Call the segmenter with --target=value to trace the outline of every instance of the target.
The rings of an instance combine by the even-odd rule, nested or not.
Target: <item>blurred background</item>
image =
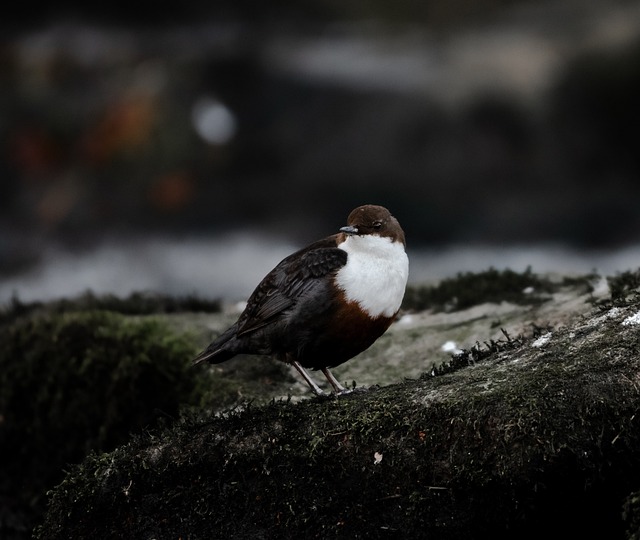
[[[623,271],[640,266],[640,2],[619,0],[403,0],[391,1],[320,0],[255,2],[178,2],[168,10],[146,0],[132,8],[120,2],[59,2],[48,8],[22,4],[0,22],[0,302],[56,298],[91,291],[124,294],[140,289],[242,300],[273,265],[294,249],[337,230],[353,207],[366,203],[384,204],[400,219],[409,241],[413,283],[493,267],[548,272]]]

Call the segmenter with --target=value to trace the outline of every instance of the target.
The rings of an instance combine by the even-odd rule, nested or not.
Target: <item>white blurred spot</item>
[[[626,318],[622,323],[624,326],[635,325],[640,325],[640,312]]]
[[[592,295],[596,297],[604,297],[610,295],[610,290],[609,286],[608,281],[605,275],[600,275],[595,282],[592,282],[593,291]]]
[[[377,452],[375,452],[374,455],[374,464],[376,465],[380,463],[381,463],[383,456],[381,453]]]
[[[622,311],[620,308],[616,307],[612,307],[607,313],[607,318],[614,318],[618,316],[621,312]]]
[[[526,295],[530,295],[534,293],[535,292],[535,288],[533,286],[529,286],[522,290],[522,292]]]
[[[533,347],[540,348],[547,344],[550,340],[552,336],[552,332],[548,332],[541,336],[536,339],[531,345]]]
[[[235,313],[241,313],[246,309],[247,305],[247,301],[240,301],[235,303],[232,307],[231,311]]]
[[[195,102],[192,111],[192,120],[194,128],[200,137],[210,144],[222,145],[228,143],[235,135],[237,128],[236,120],[231,110],[218,100],[210,97],[202,97]]]
[[[462,350],[458,348],[457,344],[453,341],[452,342],[451,340],[446,342],[441,346],[441,350],[445,352],[449,352],[453,354],[458,354],[462,352]]]

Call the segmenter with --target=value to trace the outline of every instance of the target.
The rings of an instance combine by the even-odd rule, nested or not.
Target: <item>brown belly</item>
[[[295,355],[297,359],[305,368],[318,369],[340,365],[368,348],[387,330],[395,317],[378,317],[373,319],[363,312],[357,304],[341,302],[335,308],[331,316],[324,320],[324,326],[314,329],[310,329],[306,343],[298,343],[299,347]]]

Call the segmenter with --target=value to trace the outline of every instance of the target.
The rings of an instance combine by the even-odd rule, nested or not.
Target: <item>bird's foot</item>
[[[323,373],[333,388],[336,395],[342,395],[340,394],[350,393],[350,390],[341,385],[339,381],[335,378],[327,367],[321,369],[322,373]]]
[[[297,370],[301,374],[305,381],[316,395],[321,397],[327,395],[317,384],[311,377],[303,367],[296,361],[290,362]]]
[[[356,387],[354,381],[351,388],[344,387],[333,375],[327,368],[321,368],[321,370],[333,388],[333,392],[329,396],[338,396],[350,394],[354,392],[363,392],[369,389],[366,387]],[[302,376],[314,393],[319,397],[328,397],[327,393],[324,392],[301,365],[296,361],[292,361],[291,363]]]

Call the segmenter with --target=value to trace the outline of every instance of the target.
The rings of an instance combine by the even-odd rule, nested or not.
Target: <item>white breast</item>
[[[408,275],[408,258],[401,242],[392,242],[390,238],[372,235],[350,236],[338,247],[348,252],[347,264],[337,272],[337,285],[344,291],[347,300],[357,302],[364,311],[372,317],[383,316],[389,317],[394,315],[400,307],[405,291]]]

